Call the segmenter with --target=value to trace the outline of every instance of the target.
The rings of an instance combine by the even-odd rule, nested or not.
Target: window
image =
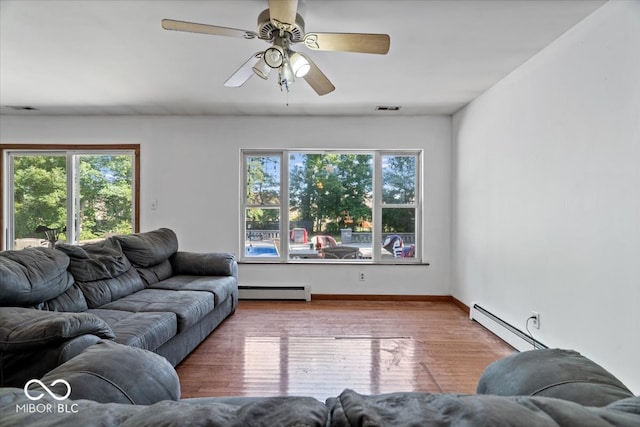
[[[114,234],[125,234],[138,231],[139,217],[137,211],[139,197],[137,181],[139,166],[139,145],[89,146],[69,146],[3,145],[3,218],[7,218],[4,235],[5,239],[4,246],[8,249],[21,249],[32,246],[51,246],[57,241],[65,241],[69,243],[81,243],[104,238]]]
[[[243,217],[241,235],[243,261],[266,262],[373,262],[420,263],[420,199],[419,182],[421,152],[417,151],[289,151],[244,150],[242,154],[243,185],[242,206]]]
[[[280,220],[282,208],[281,172],[282,156],[277,155],[250,155],[245,157],[245,171],[246,188],[244,200],[245,234],[246,238],[245,253],[246,257],[279,257],[280,249]]]

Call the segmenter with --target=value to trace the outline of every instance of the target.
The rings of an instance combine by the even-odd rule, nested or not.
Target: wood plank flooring
[[[396,391],[414,391],[474,393],[479,377],[488,364],[514,352],[513,348],[470,319],[458,306],[448,302],[377,301],[332,301],[320,300],[307,302],[267,301],[241,301],[236,313],[223,322],[209,337],[176,368],[181,382],[182,397],[303,395],[316,397],[322,401],[348,388],[364,394],[375,394]]]

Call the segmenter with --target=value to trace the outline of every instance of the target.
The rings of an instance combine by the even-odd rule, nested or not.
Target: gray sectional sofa
[[[180,398],[180,385],[176,372],[166,360],[148,351],[107,341],[100,341],[66,363],[54,369],[28,388],[0,388],[0,422],[8,426],[135,426],[295,426],[342,427],[365,426],[466,426],[522,426],[531,427],[554,426],[605,426],[636,427],[640,425],[640,397],[636,397],[618,380],[603,368],[576,352],[556,349],[531,351],[517,354],[501,360],[488,367],[481,378],[476,395],[441,393],[400,392],[377,395],[365,395],[348,389],[324,402],[305,396]]]
[[[39,248],[0,252],[0,386],[22,387],[30,379],[38,378],[82,352],[102,339],[112,340],[116,343],[155,352],[175,367],[228,316],[236,310],[238,299],[237,264],[232,253],[197,253],[178,251],[177,235],[170,229],[163,228],[154,231],[111,237],[103,241],[77,246],[58,244],[55,249]]]
[[[574,351],[555,349],[520,352],[489,365],[480,379],[476,394],[399,392],[370,396],[348,389],[323,401],[306,396],[240,397],[226,396],[180,399],[180,383],[174,367],[237,307],[237,264],[232,253],[195,254],[178,251],[176,235],[168,228],[144,233],[113,237],[101,242],[80,246],[59,245],[54,249],[32,249],[0,252],[0,425],[5,426],[194,426],[492,426],[640,426],[640,398],[604,368]]]

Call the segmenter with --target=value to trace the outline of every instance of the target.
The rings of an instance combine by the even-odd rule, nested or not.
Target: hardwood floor
[[[366,395],[396,391],[416,391],[474,393],[479,376],[489,363],[513,353],[514,349],[469,318],[467,314],[454,304],[446,302],[376,301],[321,301],[306,302],[266,301],[241,301],[235,314],[226,320],[193,352],[176,368],[181,382],[182,397],[303,395],[315,397],[323,401],[328,397],[337,395],[347,387]]]

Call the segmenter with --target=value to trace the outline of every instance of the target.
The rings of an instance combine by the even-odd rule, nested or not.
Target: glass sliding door
[[[128,234],[133,232],[133,196],[132,185],[133,160],[131,154],[94,154],[92,155],[73,155],[74,167],[74,196],[75,240],[83,242],[98,239],[102,239],[114,234]]]
[[[10,172],[4,176],[8,184],[8,205],[5,211],[9,220],[6,225],[6,249],[22,249],[35,246],[52,246],[57,241],[77,244],[106,238],[114,234],[127,234],[136,231],[136,194],[135,181],[136,153],[128,150],[98,151],[74,151],[70,150],[44,151],[9,151],[6,160]]]
[[[49,245],[49,239],[66,239],[67,211],[67,158],[65,154],[45,153],[41,154],[18,154],[10,156],[12,176],[11,183],[13,198],[12,202],[13,210],[13,224],[10,228],[13,232],[13,249],[21,249],[28,247]]]

